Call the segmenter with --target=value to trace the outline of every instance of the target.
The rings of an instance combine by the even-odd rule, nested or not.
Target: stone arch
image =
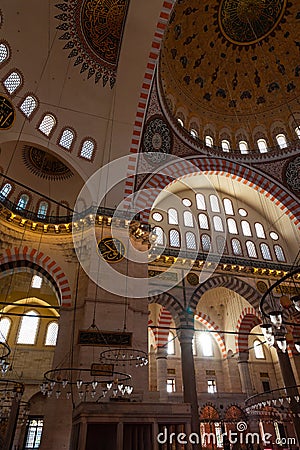
[[[207,402],[201,407],[200,412],[200,421],[203,422],[201,421],[219,420],[221,416],[221,414],[216,405],[212,404],[211,402]]]
[[[26,246],[22,248],[15,247],[5,249],[0,257],[0,272],[8,271],[17,268],[26,267],[41,273],[49,280],[56,290],[59,299],[62,306],[71,306],[71,291],[69,282],[61,267],[57,263],[57,262],[43,252],[34,248],[32,249]]]
[[[224,287],[233,291],[237,293],[246,299],[251,305],[254,309],[258,310],[261,296],[253,287],[244,281],[238,278],[232,276],[222,275],[218,275],[210,278],[199,286],[194,292],[191,298],[190,303],[190,308],[195,311],[199,301],[202,296],[207,291],[219,287]]]
[[[136,206],[143,212],[143,219],[148,219],[150,210],[154,201],[163,189],[179,180],[183,180],[184,178],[194,176],[200,173],[222,176],[235,180],[254,189],[276,204],[297,226],[300,222],[300,206],[296,200],[286,191],[284,186],[277,185],[271,178],[269,179],[266,175],[250,169],[239,162],[235,162],[219,158],[202,157],[198,158],[190,158],[192,159],[179,160],[168,166],[168,174],[157,173],[149,177],[137,187],[142,193],[137,195]]]
[[[138,106],[131,139],[129,163],[127,169],[127,175],[125,183],[125,189],[124,193],[126,196],[134,193],[134,182],[137,160],[138,162],[138,152],[142,134],[142,130],[151,89],[157,63],[159,56],[161,44],[164,34],[164,32],[168,24],[170,16],[173,6],[176,2],[176,0],[169,0],[168,2],[164,2],[160,14],[155,30],[147,65],[139,97]],[[125,204],[128,204],[129,200],[124,199]]]
[[[247,307],[243,309],[243,310],[238,320],[236,328],[237,335],[236,336],[236,349],[237,353],[245,352],[249,353],[248,346],[248,338],[249,334],[254,327],[262,322],[260,317],[256,311],[253,307]]]
[[[227,354],[224,335],[223,333],[219,331],[219,327],[216,324],[207,314],[200,312],[199,312],[194,316],[196,321],[197,320],[204,325],[210,330],[215,331],[213,334],[218,344],[223,358],[226,358]]]
[[[194,325],[194,317],[193,313],[189,308],[186,310],[183,308],[179,300],[169,293],[167,292],[161,294],[157,294],[153,293],[149,298],[149,303],[157,303],[164,307],[169,311],[172,316],[177,327],[189,328],[193,329]]]

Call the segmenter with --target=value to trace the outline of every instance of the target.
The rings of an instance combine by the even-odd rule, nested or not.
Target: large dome
[[[241,128],[251,141],[255,127],[264,125],[267,136],[271,141],[272,127],[276,122],[290,124],[289,130],[285,130],[289,140],[295,139],[293,132],[299,117],[300,107],[299,102],[300,88],[299,84],[300,68],[299,56],[300,44],[299,32],[300,12],[296,3],[284,0],[215,0],[192,1],[178,0],[172,14],[169,26],[164,39],[160,63],[160,72],[161,88],[170,111],[175,117],[180,110],[188,120],[192,119],[200,124],[198,128],[210,126],[218,137],[225,127],[233,137]],[[275,142],[268,142],[271,147]]]

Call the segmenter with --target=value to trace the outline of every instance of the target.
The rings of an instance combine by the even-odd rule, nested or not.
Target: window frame
[[[21,88],[23,87],[24,83],[24,78],[20,71],[16,68],[13,68],[3,77],[1,81],[4,88],[6,92],[6,94],[10,96],[10,97],[14,97]],[[16,73],[20,78],[20,83],[11,93],[8,89],[5,84],[5,81],[14,73]]]
[[[57,143],[60,147],[61,148],[69,152],[72,152],[73,149],[75,144],[76,138],[76,134],[75,130],[71,127],[67,126],[62,129],[58,139],[57,142]],[[61,144],[61,140],[65,132],[69,131],[72,135],[72,139],[69,147],[67,147]]]
[[[46,330],[44,340],[44,346],[49,347],[55,347],[57,343],[57,342],[59,327],[58,321],[54,320],[53,320],[47,323]],[[49,327],[54,324],[55,324],[57,328],[56,333],[55,344],[50,343],[52,344],[47,343],[47,340],[49,331]]]
[[[24,96],[23,96],[21,100],[18,105],[18,108],[21,113],[26,119],[30,121],[34,116],[38,110],[39,106],[39,102],[37,98],[33,93],[29,92]],[[21,108],[23,104],[26,100],[28,97],[32,97],[35,101],[35,106],[31,111],[29,115],[26,114]]]
[[[40,120],[37,125],[37,130],[45,137],[49,139],[51,138],[54,132],[57,127],[57,119],[55,115],[51,112],[45,112]],[[54,121],[54,123],[50,130],[48,134],[44,133],[40,128],[44,120],[47,116],[52,118]]]
[[[41,320],[40,315],[38,312],[33,309],[23,315],[20,320],[16,337],[16,345],[27,345],[32,346],[36,345],[37,340],[39,332],[40,324]],[[35,331],[34,338],[32,343],[25,342],[19,342],[21,330],[23,325],[23,320],[27,317],[25,316],[29,316],[26,318],[30,319],[34,319],[34,318],[38,319],[35,327]],[[28,315],[31,314],[36,313],[34,317]]]

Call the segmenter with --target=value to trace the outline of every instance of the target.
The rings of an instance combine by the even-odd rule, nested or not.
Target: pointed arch
[[[161,191],[167,186],[185,178],[194,176],[200,173],[212,175],[224,176],[237,181],[254,189],[276,204],[296,225],[300,225],[300,206],[296,200],[285,189],[285,187],[275,183],[264,174],[251,170],[247,167],[237,162],[216,158],[205,157],[201,158],[194,158],[176,161],[168,166],[168,174],[157,173],[148,177],[143,183],[136,187],[142,192],[137,196],[136,205],[143,212],[143,219],[147,220],[153,203]]]
[[[242,352],[249,353],[248,344],[248,340],[249,334],[254,327],[262,323],[260,316],[257,312],[253,307],[245,307],[241,313],[237,323],[236,330],[237,333],[244,333],[242,334],[237,334],[235,338],[236,342],[236,350],[238,354]]]
[[[190,305],[189,305],[192,310],[195,311],[199,301],[202,296],[209,290],[219,287],[224,287],[237,293],[248,301],[254,309],[259,310],[259,306],[261,295],[250,285],[244,281],[238,278],[231,276],[222,275],[218,275],[210,278],[199,286],[194,292],[191,298]]]
[[[26,247],[20,248],[16,247],[12,248],[7,248],[0,256],[0,272],[4,272],[16,268],[26,267],[43,274],[51,283],[55,289],[62,306],[71,306],[71,291],[69,282],[61,267],[57,263],[57,262],[43,252],[24,246]]]
[[[199,321],[201,323],[210,330],[214,330],[215,332],[213,334],[218,344],[223,358],[226,358],[227,354],[225,342],[225,338],[223,333],[219,331],[219,326],[206,314],[202,312],[198,312],[195,316],[195,320]]]

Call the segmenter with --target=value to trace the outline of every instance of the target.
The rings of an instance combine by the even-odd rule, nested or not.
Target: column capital
[[[180,344],[192,344],[195,332],[194,328],[180,328],[177,333]]]
[[[168,350],[166,346],[162,347],[157,347],[156,352],[156,359],[160,359],[164,358],[167,359],[168,355]]]
[[[249,357],[249,352],[240,352],[238,355],[238,363],[248,363]]]

